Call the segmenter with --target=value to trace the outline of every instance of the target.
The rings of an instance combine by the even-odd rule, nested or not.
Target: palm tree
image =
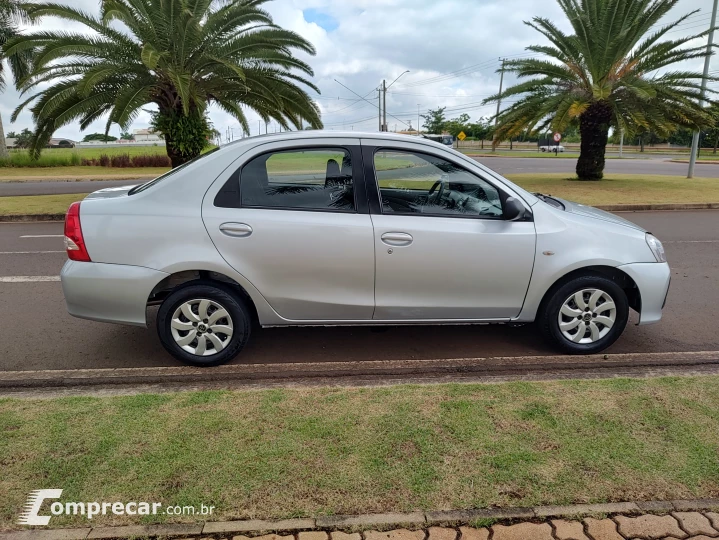
[[[157,106],[153,125],[164,135],[168,155],[175,167],[199,155],[206,144],[210,127],[206,118],[207,104],[214,104],[237,119],[246,134],[250,130],[242,105],[255,110],[264,121],[275,120],[287,130],[291,125],[300,130],[305,119],[315,128],[321,127],[320,110],[298,83],[319,91],[304,75],[312,76],[312,69],[293,55],[293,48],[314,55],[314,47],[296,33],[277,27],[262,6],[268,0],[101,0],[101,16],[97,17],[66,5],[51,3],[26,6],[33,21],[48,15],[84,25],[88,32],[42,31],[13,37],[5,46],[6,55],[31,50],[35,52],[30,74],[19,82],[24,92],[39,89],[16,109],[14,117],[29,104],[37,127],[31,150],[36,156],[59,127],[79,120],[82,129],[107,114],[106,133],[114,122],[126,131],[143,107],[149,104]],[[118,30],[113,22],[123,23],[124,31]]]
[[[11,70],[15,79],[17,80],[26,74],[28,65],[28,54],[23,54],[6,56],[1,53],[1,47],[9,40],[18,35],[18,26],[21,21],[27,19],[26,14],[21,4],[20,0],[0,0],[0,93],[4,90],[6,84],[5,77],[4,63],[3,60],[7,58]],[[8,153],[2,121],[2,117],[0,115],[0,158],[8,158]]]
[[[707,34],[708,30],[695,36],[663,40],[666,35],[697,11],[690,13],[671,23],[659,26],[659,22],[680,0],[557,0],[573,29],[573,34],[566,34],[546,18],[537,17],[526,23],[547,38],[551,44],[527,47],[530,52],[546,55],[548,59],[530,58],[506,62],[505,69],[521,78],[531,78],[487,99],[485,103],[516,96],[520,98],[498,116],[499,125],[495,135],[494,144],[532,128],[543,134],[548,128],[560,133],[571,125],[578,124],[581,136],[581,151],[576,170],[579,180],[597,180],[603,177],[608,130],[612,126],[629,134],[648,129],[660,135],[668,135],[678,127],[698,128],[712,123],[710,116],[700,105],[701,73],[689,71],[671,71],[666,69],[678,62],[706,57],[705,46],[686,46],[690,41]]]

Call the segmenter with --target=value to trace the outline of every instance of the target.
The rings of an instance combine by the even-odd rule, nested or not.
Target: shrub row
[[[81,164],[87,166],[95,166],[119,168],[156,167],[171,167],[171,162],[167,155],[143,155],[131,156],[128,154],[121,154],[110,156],[103,154],[96,158],[91,159],[83,158]]]

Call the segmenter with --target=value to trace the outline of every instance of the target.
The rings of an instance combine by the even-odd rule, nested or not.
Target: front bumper
[[[97,321],[146,327],[146,311],[147,301],[154,287],[170,274],[155,270],[136,266],[70,261],[65,263],[61,272],[61,280],[68,311],[73,316]]]
[[[617,267],[633,279],[639,289],[641,300],[641,311],[638,325],[645,325],[657,323],[661,320],[662,312],[667,298],[671,276],[671,272],[668,263],[636,263]]]

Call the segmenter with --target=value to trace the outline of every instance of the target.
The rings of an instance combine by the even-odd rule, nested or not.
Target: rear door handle
[[[413,238],[410,234],[406,233],[396,232],[390,232],[384,233],[381,237],[381,241],[387,245],[394,246],[408,246],[413,243]]]
[[[227,236],[239,238],[247,237],[251,235],[253,231],[252,227],[250,225],[242,223],[223,223],[219,228],[221,232]]]

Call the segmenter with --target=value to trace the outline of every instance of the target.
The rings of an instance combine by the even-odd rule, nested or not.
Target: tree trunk
[[[156,114],[153,120],[153,127],[162,134],[165,140],[167,154],[171,161],[173,169],[188,162],[199,156],[208,143],[209,127],[205,116],[193,108],[186,117],[180,108],[178,110],[162,109]]]
[[[1,115],[0,116],[0,159],[5,159],[9,157],[9,153],[7,148],[6,143],[5,135]]]
[[[611,120],[611,107],[605,102],[600,101],[592,104],[580,117],[580,127],[581,141],[580,156],[577,163],[576,172],[579,180],[602,180],[605,166],[605,153],[608,140],[609,124]]]
[[[171,162],[171,166],[173,169],[182,165],[187,162],[191,160],[192,158],[185,157],[183,156],[175,150],[175,142],[172,137],[169,133],[165,133],[164,136],[166,143],[166,152]]]

